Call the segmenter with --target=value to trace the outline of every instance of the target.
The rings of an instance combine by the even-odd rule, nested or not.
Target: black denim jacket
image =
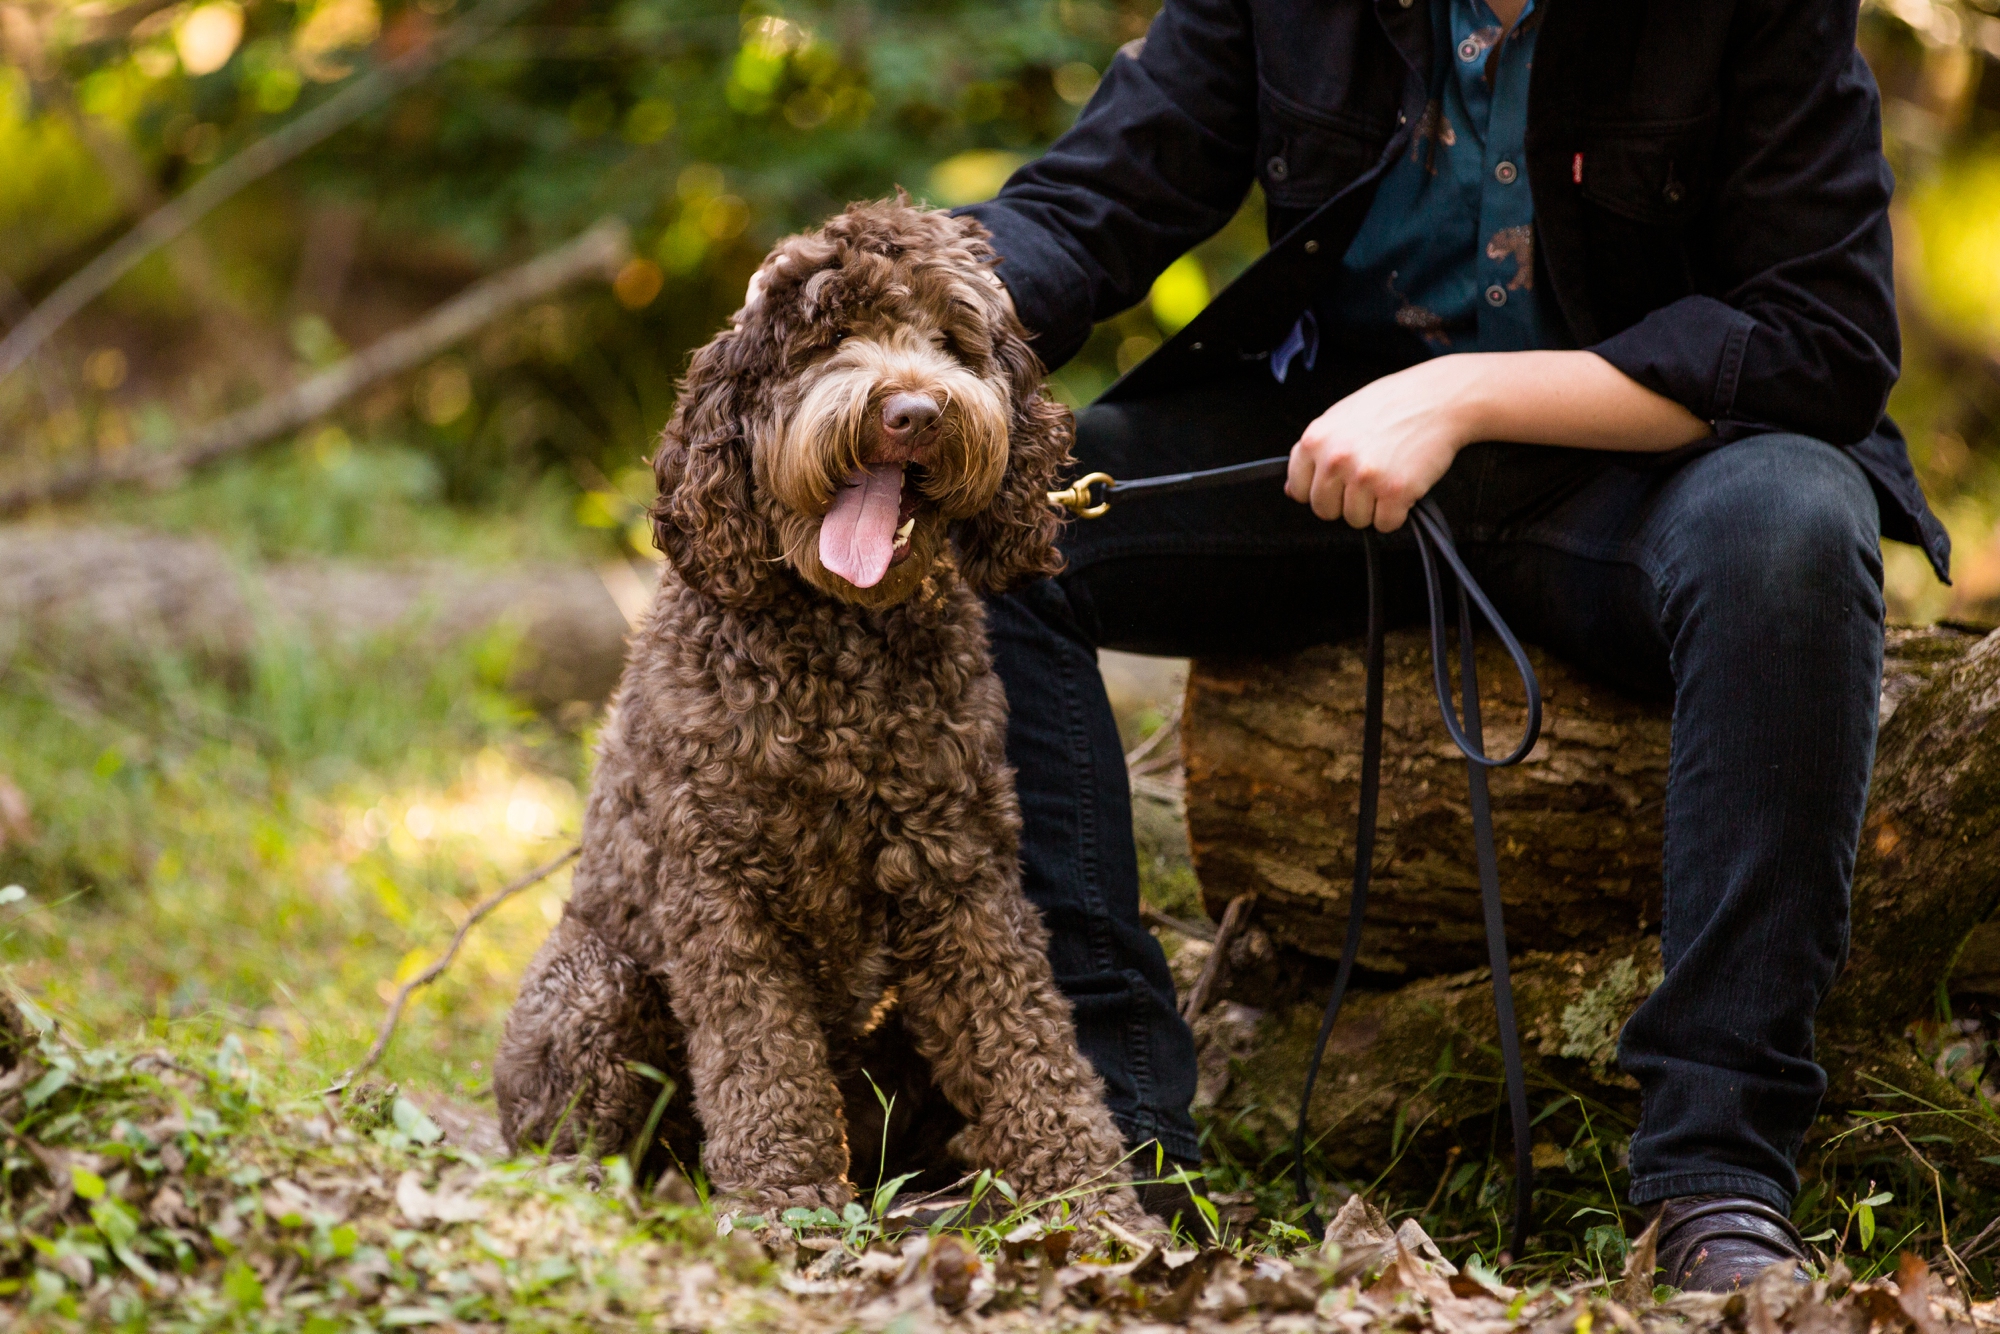
[[[1944,577],[1950,541],[1927,505],[1885,402],[1900,365],[1887,208],[1894,181],[1880,150],[1880,97],[1855,44],[1855,0],[1538,0],[1542,24],[1531,82],[1526,164],[1536,212],[1536,280],[1552,293],[1568,338],[1713,424],[1720,442],[1777,429],[1804,433],[1850,450],[1879,489],[1885,536],[1921,545]],[[1427,96],[1430,8],[1419,0],[1168,0],[1145,38],[1120,51],[1076,125],[989,202],[969,208],[992,232],[1017,309],[1052,369],[1075,354],[1094,322],[1135,304],[1166,265],[1227,222],[1255,178],[1267,194],[1272,249],[1187,327],[1109,392],[1122,397],[1195,380],[1269,351],[1329,280],[1361,221],[1383,168],[1406,148]]]

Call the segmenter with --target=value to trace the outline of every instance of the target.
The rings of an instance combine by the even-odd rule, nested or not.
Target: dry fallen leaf
[[[933,1298],[940,1307],[954,1314],[963,1310],[968,1302],[974,1281],[982,1273],[983,1263],[976,1252],[954,1236],[947,1234],[937,1239],[930,1249],[929,1262]]]
[[[454,1192],[443,1189],[433,1193],[424,1188],[420,1174],[414,1170],[407,1170],[399,1177],[395,1190],[395,1200],[399,1209],[412,1226],[422,1226],[430,1222],[445,1223],[472,1221],[484,1217],[487,1207],[468,1192]]]
[[[1448,1277],[1455,1275],[1459,1272],[1457,1266],[1448,1260],[1415,1218],[1409,1218],[1402,1223],[1395,1233],[1395,1239],[1401,1246],[1440,1273]]]
[[[1273,1312],[1306,1311],[1314,1309],[1320,1296],[1319,1285],[1306,1273],[1284,1260],[1269,1256],[1256,1259],[1250,1273],[1240,1280],[1251,1304],[1260,1310]]]
[[[1367,1202],[1360,1193],[1349,1196],[1326,1227],[1322,1245],[1338,1245],[1344,1252],[1365,1246],[1388,1248],[1395,1236],[1383,1214]]]
[[[1632,1245],[1616,1294],[1628,1309],[1641,1310],[1652,1304],[1658,1266],[1657,1255],[1658,1221],[1656,1217],[1646,1227]]]
[[[1932,1299],[1935,1280],[1927,1263],[1913,1253],[1905,1251],[1900,1256],[1896,1282],[1898,1306],[1915,1326],[1919,1334],[1945,1334],[1945,1327],[1933,1311]]]

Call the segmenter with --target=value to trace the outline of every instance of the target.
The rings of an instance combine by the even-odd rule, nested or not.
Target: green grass
[[[376,1084],[339,1105],[312,1097],[248,1053],[233,1034],[206,1048],[181,1029],[163,1045],[86,1046],[67,1040],[42,1011],[26,1006],[38,1031],[19,1053],[33,1081],[4,1098],[10,1125],[0,1147],[0,1307],[14,1329],[295,1330],[306,1334],[484,1320],[526,1330],[629,1324],[631,1313],[673,1308],[678,1277],[695,1264],[726,1280],[717,1313],[748,1306],[731,1324],[755,1324],[770,1266],[761,1248],[718,1236],[709,1212],[687,1192],[639,1192],[619,1159],[604,1166],[490,1162],[446,1142],[438,1125],[412,1101]]]
[[[0,884],[20,884],[26,897],[0,909],[0,954],[17,978],[97,1036],[197,1022],[319,1077],[353,1059],[380,1017],[383,989],[422,966],[479,898],[575,836],[585,742],[525,712],[502,691],[510,654],[504,638],[466,644],[437,658],[422,658],[391,638],[343,656],[279,640],[258,649],[247,681],[233,687],[164,668],[138,683],[68,676],[54,667],[14,662],[0,683],[0,770],[27,796],[33,835],[0,849]],[[561,877],[509,904],[474,937],[459,964],[417,1006],[387,1065],[390,1075],[475,1087],[517,972],[561,904]]]
[[[499,466],[476,503],[448,495],[447,475],[437,455],[385,438],[356,443],[338,426],[326,426],[255,455],[221,464],[164,493],[125,491],[106,496],[90,508],[94,519],[213,538],[239,557],[269,559],[327,557],[387,560],[446,558],[482,565],[605,559],[619,549],[612,536],[579,520],[580,500],[588,493],[554,473],[529,474]],[[593,506],[582,506],[588,519],[597,519]]]

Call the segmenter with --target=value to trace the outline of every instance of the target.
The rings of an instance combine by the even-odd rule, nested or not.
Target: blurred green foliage
[[[644,460],[687,352],[720,325],[768,244],[851,201],[902,188],[939,205],[984,197],[1068,124],[1118,46],[1144,33],[1156,0],[798,0],[540,0],[517,21],[214,214],[191,240],[146,263],[75,327],[36,373],[0,386],[0,475],[149,444],[389,331],[474,278],[616,213],[635,227],[640,252],[613,289],[548,303],[342,414],[352,433],[428,456],[444,504],[482,509],[539,504],[548,480],[574,500],[585,547],[643,549]],[[11,318],[149,209],[358,77],[464,19],[474,0],[137,0],[125,5],[42,0],[10,7],[0,97],[0,270],[0,318]],[[1955,594],[1934,584],[1914,551],[1890,551],[1890,594],[1899,615],[1991,616],[2000,604],[1992,387],[2000,378],[1931,364],[1940,337],[1990,362],[2000,344],[2000,81],[1986,77],[2000,43],[1994,0],[1869,0],[1862,43],[1886,91],[1886,137],[1901,180],[1906,299],[1927,311],[1930,337],[1911,337],[1909,378],[1895,400],[1923,474],[1959,542],[1964,578]],[[1253,195],[1235,224],[1163,276],[1149,303],[1109,322],[1055,382],[1058,394],[1081,404],[1182,325],[1264,247],[1260,203]]]
[[[387,435],[432,459],[443,502],[489,507],[552,474],[582,498],[582,525],[625,537],[643,495],[626,479],[670,409],[675,373],[736,305],[753,266],[777,236],[814,224],[849,201],[904,190],[941,205],[981,198],[1068,124],[1117,46],[1144,33],[1152,0],[1063,0],[1059,3],[716,4],[706,0],[544,1],[519,21],[208,218],[192,243],[204,264],[149,260],[78,326],[41,380],[67,379],[53,396],[24,375],[0,389],[15,448],[0,451],[0,472],[151,444],[258,391],[256,359],[213,335],[218,302],[266,334],[264,357],[299,370],[320,366],[404,321],[481,273],[556,243],[609,213],[633,224],[639,254],[612,289],[548,304],[344,414],[359,436]],[[413,48],[469,12],[472,0],[137,3],[118,10],[55,2],[9,30],[11,67],[0,71],[0,180],[0,267],[32,302],[151,206],[325,98],[369,64]],[[1058,386],[1082,402],[1188,318],[1263,245],[1256,212],[1163,283],[1157,322],[1144,309],[1104,332]]]
[[[2000,146],[2000,7],[1991,0],[1870,0],[1863,6],[1861,44],[1883,90],[1885,150],[1898,177],[1896,228],[1899,297],[1904,323],[1904,375],[1891,400],[1891,410],[1906,432],[1921,480],[1955,541],[1953,589],[1938,585],[1915,549],[1891,545],[1885,550],[1887,590],[1893,617],[1921,622],[1946,614],[1986,625],[2000,620],[2000,356],[2000,232],[1992,224]]]

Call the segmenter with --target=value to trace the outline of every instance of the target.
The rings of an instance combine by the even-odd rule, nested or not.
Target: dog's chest
[[[799,635],[763,645],[743,677],[745,689],[724,691],[730,747],[742,762],[737,777],[781,800],[817,805],[832,824],[879,823],[930,805],[961,803],[1002,760],[1005,699],[988,663],[981,635],[943,633],[937,626],[898,635],[893,619],[887,626],[844,627],[815,636]]]
[[[970,600],[927,625],[892,616],[870,621],[824,614],[679,628],[693,633],[656,639],[666,669],[633,678],[625,721],[662,831],[689,861],[730,866],[732,883],[765,899],[801,933],[832,937],[842,954],[860,948],[859,923],[874,921],[874,906],[949,871],[942,863],[971,842],[1011,849],[1012,796],[1004,761],[1005,698],[990,668],[978,605]]]

